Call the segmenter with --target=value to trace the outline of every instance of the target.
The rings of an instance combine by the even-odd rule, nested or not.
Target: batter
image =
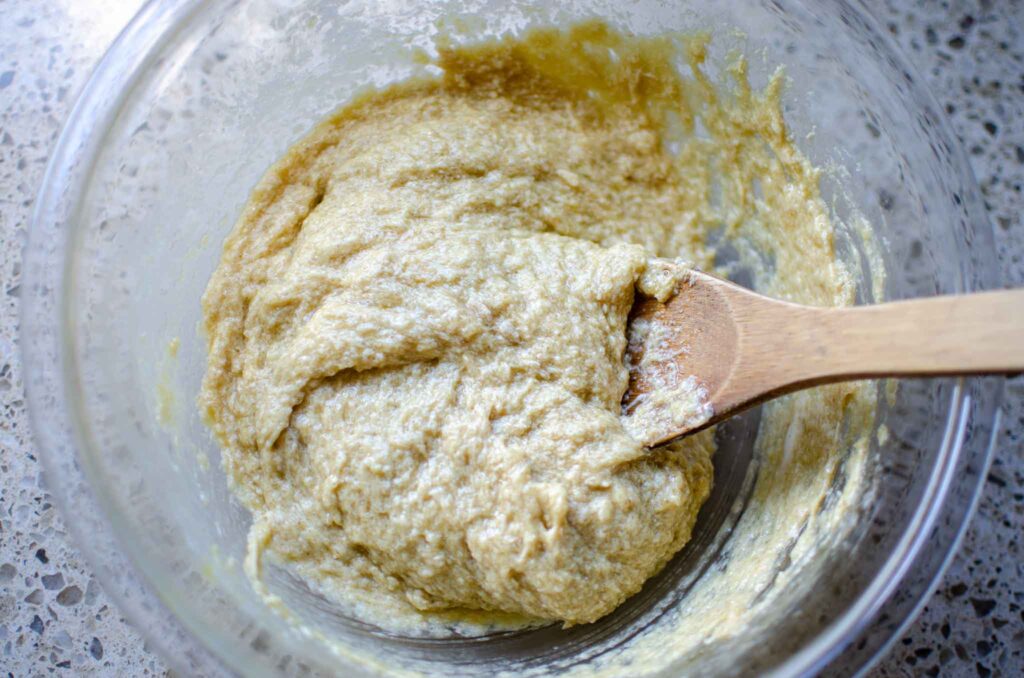
[[[671,41],[625,39],[599,24],[536,32],[523,39],[440,52],[441,76],[366,94],[322,123],[267,172],[232,233],[202,301],[210,360],[199,401],[223,449],[224,465],[238,497],[254,516],[247,567],[256,579],[266,551],[335,598],[364,603],[384,625],[446,611],[481,610],[573,625],[598,620],[635,592],[685,544],[711,487],[713,434],[708,431],[650,451],[638,443],[637,421],[624,416],[626,321],[635,293],[669,296],[661,257],[681,257],[708,268],[714,260],[707,236],[721,227],[773,255],[777,266],[806,272],[794,297],[806,303],[843,304],[851,294],[844,269],[835,262],[827,212],[816,187],[817,175],[791,143],[778,107],[779,77],[761,94],[752,93],[737,61],[735,93],[722,100],[701,70],[705,41],[693,39],[684,48],[693,76],[684,80],[672,65],[680,46]],[[808,428],[832,425],[829,393],[818,417]],[[782,245],[799,237],[802,253]]]

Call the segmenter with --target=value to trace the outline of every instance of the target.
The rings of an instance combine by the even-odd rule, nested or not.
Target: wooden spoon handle
[[[790,377],[806,385],[847,379],[889,376],[925,376],[1010,373],[1024,371],[1024,293],[1024,289],[930,298],[851,308],[811,308],[786,305],[791,326],[810,329],[791,338],[790,349],[783,352],[790,363]]]
[[[691,374],[706,392],[711,416],[698,422],[673,423],[650,433],[645,443],[652,446],[715,423],[753,405],[810,386],[862,378],[1016,373],[1024,371],[1024,289],[901,301],[872,306],[826,308],[805,306],[769,298],[720,278],[691,270],[686,280],[665,304],[644,296],[633,305],[630,322],[645,327],[662,327],[661,337],[654,346],[660,359],[644,362],[647,338],[630,348],[631,379],[623,402],[633,403],[662,387],[672,377]]]

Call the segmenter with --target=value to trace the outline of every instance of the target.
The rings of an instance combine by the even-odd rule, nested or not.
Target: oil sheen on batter
[[[247,567],[256,578],[266,551],[330,595],[384,612],[378,620],[423,619],[437,611],[480,610],[572,624],[596,621],[634,593],[685,544],[711,486],[713,434],[708,431],[650,451],[637,442],[619,408],[626,385],[626,320],[636,289],[664,296],[654,257],[682,258],[708,268],[714,260],[707,236],[723,228],[773,256],[776,268],[800,272],[799,288],[765,278],[766,289],[807,303],[838,304],[850,299],[844,269],[834,261],[830,226],[813,169],[791,144],[778,104],[779,78],[759,95],[746,86],[743,61],[736,61],[734,92],[721,97],[702,71],[704,40],[690,39],[683,50],[692,72],[684,79],[672,64],[680,46],[671,41],[627,39],[596,23],[565,31],[539,31],[517,40],[440,51],[441,75],[366,94],[321,123],[265,175],[229,238],[203,300],[209,357],[200,404],[223,449],[223,461],[235,492],[254,516]],[[806,405],[823,411],[808,427],[832,426],[831,393]]]

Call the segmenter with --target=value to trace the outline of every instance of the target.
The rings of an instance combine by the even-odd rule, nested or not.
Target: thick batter
[[[203,301],[210,356],[200,403],[219,440],[233,489],[254,515],[248,567],[258,577],[261,553],[268,551],[332,595],[386,609],[390,619],[423,611],[486,610],[574,624],[597,620],[634,593],[685,544],[711,485],[712,433],[706,432],[654,450],[644,449],[619,407],[626,387],[626,319],[636,290],[667,294],[656,257],[682,257],[708,267],[714,254],[704,244],[709,233],[753,215],[776,220],[806,244],[802,301],[839,304],[847,295],[844,273],[833,261],[830,229],[810,165],[792,148],[778,111],[778,81],[762,96],[751,93],[738,69],[739,90],[725,106],[701,72],[702,41],[688,46],[694,79],[683,82],[671,62],[676,49],[669,41],[625,39],[594,23],[566,32],[542,31],[523,40],[441,52],[441,76],[365,95],[318,126],[265,175],[231,235]],[[788,234],[769,230],[748,240],[771,251]],[[754,196],[753,178],[763,183],[764,197]],[[706,130],[694,132],[698,114]]]

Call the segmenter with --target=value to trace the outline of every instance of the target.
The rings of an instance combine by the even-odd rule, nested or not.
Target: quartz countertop
[[[17,341],[22,247],[32,205],[51,150],[70,107],[97,60],[139,5],[138,0],[0,0],[0,665],[8,675],[166,675],[164,664],[120,615],[79,554],[47,492],[28,424]],[[1024,286],[1024,7],[1018,0],[943,1],[907,0],[865,0],[927,82],[964,144],[988,208],[1006,286]],[[1024,378],[1008,380],[996,458],[987,479],[984,497],[960,550],[921,615],[872,673],[879,676],[957,676],[1024,675],[1024,560],[1020,548],[1024,533]]]

